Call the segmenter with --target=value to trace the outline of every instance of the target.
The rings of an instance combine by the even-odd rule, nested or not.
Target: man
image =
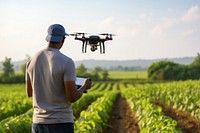
[[[52,24],[48,29],[48,34],[46,40],[48,43],[48,47],[44,49],[39,52],[27,63],[26,80],[26,91],[28,96],[33,98],[33,108],[34,108],[32,129],[32,133],[74,133],[74,126],[73,113],[72,109],[71,104],[79,99],[82,95],[84,91],[90,88],[92,83],[89,78],[85,80],[84,84],[78,89],[76,89],[75,81],[76,79],[76,71],[74,63],[72,59],[63,54],[59,50],[63,45],[65,38],[67,34],[63,26],[59,24]]]

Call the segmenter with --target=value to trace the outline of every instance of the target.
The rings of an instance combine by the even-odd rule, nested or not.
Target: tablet
[[[79,89],[84,83],[87,78],[81,77],[76,77],[76,88]],[[84,91],[84,93],[87,93],[87,91]]]
[[[85,81],[87,78],[81,77],[76,77],[76,85],[78,86],[82,86]]]

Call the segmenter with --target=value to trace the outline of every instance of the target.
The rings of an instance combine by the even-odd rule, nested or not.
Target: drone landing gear
[[[100,42],[100,52],[101,54],[105,54],[105,47],[104,42]]]
[[[84,41],[83,40],[82,49],[82,53],[86,53],[87,47],[87,40],[86,42]]]
[[[104,42],[99,42],[100,50],[100,54],[105,54],[105,46]],[[82,53],[86,53],[87,49],[87,47],[88,41],[83,41],[82,48]],[[88,44],[92,47],[89,49],[93,52],[97,50],[97,46],[99,45],[95,44]]]

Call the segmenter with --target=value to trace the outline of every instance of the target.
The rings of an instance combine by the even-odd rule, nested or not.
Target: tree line
[[[155,80],[179,80],[196,79],[200,79],[200,54],[198,53],[196,58],[195,59],[191,64],[187,65],[178,64],[168,60],[164,60],[157,62],[151,64],[147,71],[148,73],[148,79]],[[24,83],[25,81],[25,74],[26,64],[22,65],[21,68],[21,72],[16,73],[13,68],[14,65],[11,62],[11,58],[5,57],[5,59],[3,62],[3,69],[1,73],[0,71],[0,83]],[[91,77],[93,81],[102,80],[100,81],[110,80],[108,70],[102,68],[98,66],[91,70],[87,69],[84,64],[80,64],[76,69],[77,76],[87,77]],[[28,55],[26,58],[26,62],[31,59]]]
[[[21,72],[15,72],[13,67],[15,66],[11,63],[11,58],[5,57],[5,61],[4,59],[2,66],[3,64],[3,69],[1,73],[0,74],[0,83],[23,83],[25,82],[25,78],[26,64],[23,64],[21,67]],[[87,68],[82,64],[76,68],[77,77],[78,76],[87,77],[91,77],[93,81],[97,80],[101,80],[103,81],[108,80],[108,78],[109,74],[107,70],[105,70],[98,66],[93,69],[89,71],[88,72]],[[26,61],[30,60],[30,58],[28,55]]]
[[[200,79],[200,54],[198,53],[195,59],[192,63],[188,65],[184,65],[172,62],[173,61],[164,60],[157,62],[153,63],[148,69],[148,78],[154,80],[179,80],[196,79]]]
[[[110,71],[145,71],[149,68],[138,66],[126,67],[119,65],[117,66],[113,66],[108,69]]]

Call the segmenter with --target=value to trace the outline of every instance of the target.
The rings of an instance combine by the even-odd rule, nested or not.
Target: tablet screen
[[[76,85],[81,86],[82,86],[85,81],[87,78],[80,77],[76,77]]]

